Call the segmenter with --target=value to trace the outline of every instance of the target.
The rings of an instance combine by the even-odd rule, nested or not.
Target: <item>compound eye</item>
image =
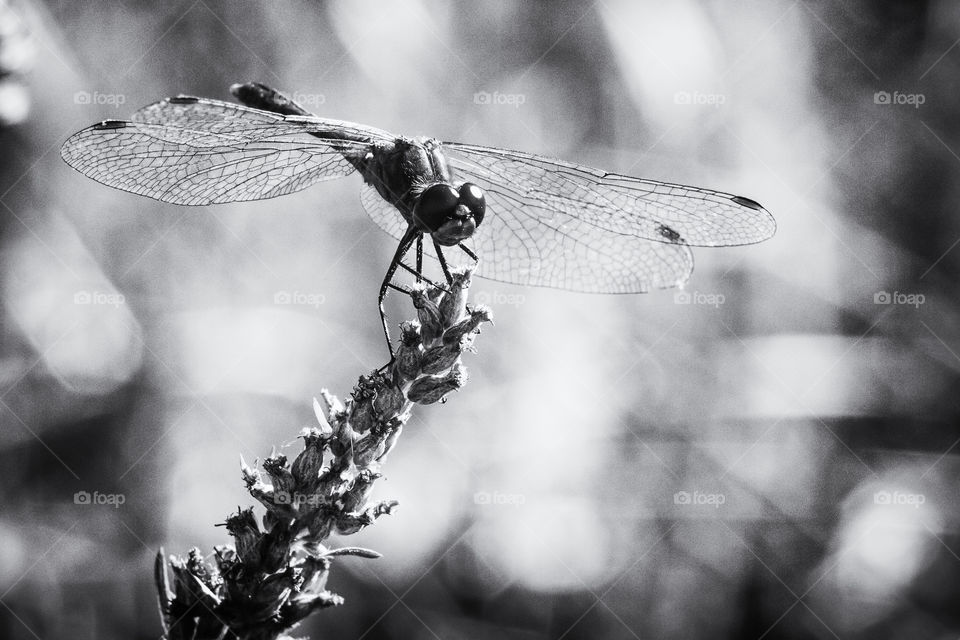
[[[473,216],[477,227],[482,222],[485,212],[485,198],[483,190],[475,184],[471,183],[463,183],[459,189],[460,203],[466,206]]]
[[[414,220],[419,227],[431,233],[439,229],[441,225],[455,214],[461,196],[450,184],[442,183],[433,185],[425,190],[420,196],[414,211]]]

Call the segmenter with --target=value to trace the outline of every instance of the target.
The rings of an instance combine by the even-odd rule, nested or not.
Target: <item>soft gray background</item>
[[[288,91],[317,113],[403,133],[523,149],[635,175],[739,192],[763,203],[780,223],[776,238],[756,247],[697,251],[689,305],[671,291],[614,298],[475,282],[472,297],[493,307],[496,319],[466,361],[473,379],[445,405],[415,411],[376,495],[402,501],[397,512],[349,541],[383,552],[380,561],[338,561],[329,586],[348,601],[299,631],[314,638],[953,638],[960,632],[957,486],[960,185],[960,7],[948,0],[875,3],[867,0],[512,2],[40,2],[0,1],[0,184],[0,345],[0,636],[7,638],[154,638],[160,631],[151,585],[152,555],[224,543],[223,516],[249,501],[237,465],[286,446],[313,420],[309,401],[324,386],[341,395],[386,357],[375,306],[376,289],[396,245],[365,217],[355,176],[272,201],[187,210],[111,190],[75,174],[59,160],[58,145],[79,128],[181,92],[228,100],[230,83],[255,79]],[[124,504],[75,504],[77,491],[98,492]],[[408,304],[396,297],[389,306],[396,321],[413,315]],[[277,292],[295,293],[304,304],[275,304]]]

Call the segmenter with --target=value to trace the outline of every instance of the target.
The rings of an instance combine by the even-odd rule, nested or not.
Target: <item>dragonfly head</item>
[[[485,199],[482,189],[473,183],[464,183],[458,189],[447,183],[438,183],[429,187],[420,195],[413,212],[413,219],[418,228],[434,237],[442,246],[453,246],[471,237],[483,219],[485,212]]]

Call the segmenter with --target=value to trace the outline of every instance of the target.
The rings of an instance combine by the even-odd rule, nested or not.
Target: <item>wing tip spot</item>
[[[658,224],[657,231],[663,238],[672,243],[677,243],[681,242],[681,235],[675,230],[663,224]]]
[[[125,121],[119,120],[105,120],[92,126],[91,129],[96,130],[111,130],[125,128],[129,123]]]
[[[764,207],[757,202],[751,199],[745,197],[739,196],[734,196],[730,198],[736,204],[759,211],[765,211]]]

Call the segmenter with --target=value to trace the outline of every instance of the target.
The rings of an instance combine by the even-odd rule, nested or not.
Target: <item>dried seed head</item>
[[[424,288],[414,286],[411,291],[411,297],[414,305],[417,311],[421,327],[421,332],[422,340],[427,343],[431,342],[439,336],[443,330],[443,324],[439,308],[436,302],[431,299],[427,294]]]
[[[295,480],[290,470],[287,465],[287,459],[285,455],[279,454],[271,456],[264,461],[262,465],[272,482],[275,493],[281,493],[292,494],[295,489]]]
[[[342,535],[351,535],[358,532],[367,526],[373,523],[374,519],[369,513],[345,513],[339,514],[335,521],[335,528],[338,533]]]
[[[321,540],[326,539],[331,533],[334,523],[334,515],[328,506],[321,506],[314,514],[308,525],[308,529],[311,537]]]
[[[385,418],[389,418],[395,416],[400,413],[406,403],[406,399],[402,391],[396,385],[391,385],[381,388],[373,402],[373,407],[379,415],[381,421]]]
[[[449,372],[442,376],[428,376],[420,378],[413,383],[407,393],[408,399],[412,402],[425,405],[433,404],[444,399],[447,394],[462,387],[467,380],[466,372],[459,363],[455,363]]]
[[[286,564],[294,532],[288,520],[274,526],[271,530],[261,537],[260,546],[260,570],[270,572],[277,571]]]
[[[262,581],[258,591],[257,598],[261,603],[267,607],[278,609],[280,604],[286,601],[295,586],[296,576],[294,569],[289,567],[282,571],[268,576]]]
[[[402,380],[411,380],[418,375],[420,367],[420,361],[423,351],[420,323],[413,321],[401,323],[401,338],[394,363],[394,371]]]
[[[440,344],[426,350],[422,362],[422,373],[429,375],[438,374],[447,370],[457,361],[461,354],[461,349],[459,344],[450,345],[444,344]]]
[[[382,476],[382,474],[364,468],[354,479],[349,489],[343,495],[341,500],[344,510],[349,511],[357,511],[363,509],[368,499],[373,487],[374,482]]]
[[[301,434],[304,440],[304,449],[298,455],[291,466],[291,472],[295,482],[297,490],[305,494],[312,493],[319,479],[319,474],[322,467],[324,456],[324,447],[326,439],[319,429],[304,430]]]
[[[256,564],[259,559],[259,542],[261,535],[257,522],[254,516],[252,508],[248,508],[228,517],[225,523],[226,528],[235,541],[234,547],[241,562],[245,564]]]
[[[444,326],[450,326],[459,321],[465,313],[468,290],[471,283],[472,267],[463,267],[451,270],[451,281],[449,287],[450,291],[444,295],[439,304],[439,309]]]
[[[290,626],[305,618],[317,610],[343,604],[344,600],[341,596],[327,591],[323,591],[319,593],[305,593],[294,596],[286,602],[281,613],[281,618],[284,624]]]
[[[443,344],[458,344],[465,338],[479,332],[479,328],[482,323],[492,321],[492,313],[490,309],[482,304],[469,310],[469,315],[446,330],[443,335]]]

